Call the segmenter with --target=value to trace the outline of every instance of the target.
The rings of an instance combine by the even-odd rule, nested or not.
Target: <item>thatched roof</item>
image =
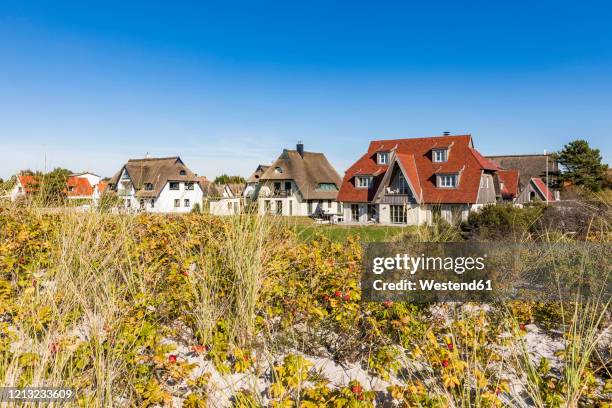
[[[514,169],[519,171],[519,178],[521,186],[526,186],[532,178],[536,178],[545,177],[546,173],[546,158],[548,155],[548,168],[549,176],[554,176],[558,171],[557,163],[552,159],[551,155],[537,154],[528,154],[524,155],[490,156],[485,157],[498,165],[503,169],[509,170]]]
[[[116,191],[121,176],[125,168],[136,190],[136,197],[151,198],[159,196],[166,183],[170,181],[199,182],[198,178],[182,161],[179,157],[167,157],[165,158],[130,159],[112,178],[110,182],[112,189]],[[145,189],[146,184],[152,184],[152,189]]]
[[[304,199],[326,199],[335,200],[337,196],[342,179],[326,158],[324,154],[312,152],[303,152],[303,156],[296,150],[289,150],[285,149],[279,157],[260,177],[260,181],[273,181],[294,180]],[[320,188],[320,184],[333,184],[337,187],[335,191],[325,191]]]
[[[258,182],[260,178],[270,166],[271,165],[265,165],[259,164],[255,171],[251,174],[247,180],[247,183],[256,183]]]

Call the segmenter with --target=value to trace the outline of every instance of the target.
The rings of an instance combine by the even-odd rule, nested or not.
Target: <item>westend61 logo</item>
[[[362,297],[365,301],[384,301],[389,300],[415,302],[532,300],[546,301],[575,300],[575,296],[588,297],[594,293],[612,293],[609,279],[602,279],[602,271],[609,271],[608,256],[610,245],[602,244],[529,244],[468,242],[450,243],[422,243],[397,242],[366,244],[365,248],[361,283]]]

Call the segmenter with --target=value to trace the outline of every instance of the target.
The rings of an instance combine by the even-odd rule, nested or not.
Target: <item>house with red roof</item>
[[[15,201],[22,197],[34,193],[38,190],[40,182],[39,177],[35,175],[29,174],[21,174],[16,176],[16,180],[14,185],[8,195],[11,201]]]
[[[469,212],[488,204],[494,204],[502,194],[497,165],[484,157],[475,149],[471,135],[445,135],[434,137],[371,141],[367,152],[356,161],[345,173],[337,199],[343,203],[343,218],[346,223],[372,223],[410,225],[430,223],[439,218],[452,222],[466,220]],[[511,175],[506,177],[507,189],[512,189]]]

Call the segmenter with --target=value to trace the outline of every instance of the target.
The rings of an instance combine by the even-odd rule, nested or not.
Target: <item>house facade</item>
[[[85,173],[80,173],[69,176],[66,183],[66,198],[74,200],[95,200],[95,192],[98,185],[100,183],[101,177],[92,173],[87,172]]]
[[[245,189],[245,185],[234,183],[218,185],[213,185],[209,191],[213,192],[212,187],[217,195],[210,195],[208,199],[209,210],[210,214],[222,216],[239,214],[243,212],[244,204],[244,199],[243,194]]]
[[[324,154],[304,151],[303,143],[298,143],[295,150],[285,149],[274,163],[270,166],[259,176],[257,188],[251,198],[257,202],[259,214],[271,214],[283,216],[313,216],[319,214],[333,215],[339,213],[341,208],[337,200],[341,179],[339,175],[327,159]]]
[[[474,147],[471,135],[446,136],[372,141],[366,153],[346,171],[338,197],[343,204],[343,218],[345,223],[352,224],[378,223],[382,224],[411,225],[429,224],[440,218],[451,223],[466,220],[470,212],[488,204],[495,204],[501,195],[497,171],[499,167],[482,156]]]
[[[38,191],[39,186],[40,182],[39,177],[34,175],[28,174],[22,174],[16,176],[15,183],[12,188],[8,193],[8,198],[13,202],[27,195]]]
[[[179,157],[131,159],[110,179],[108,189],[116,194],[122,201],[122,208],[126,211],[140,211],[160,213],[181,213],[190,212],[196,203],[201,205],[203,196],[198,177],[187,167]]]

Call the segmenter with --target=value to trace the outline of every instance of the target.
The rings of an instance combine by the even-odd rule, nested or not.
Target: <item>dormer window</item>
[[[382,165],[387,165],[389,161],[389,152],[378,152],[377,155],[377,164]]]
[[[457,185],[457,178],[458,178],[457,174],[440,174],[442,175],[437,175],[437,187],[442,188],[455,188]]]
[[[275,173],[282,174],[283,172],[282,168],[280,167],[276,167],[275,169]]]
[[[359,188],[368,188],[371,186],[372,182],[372,177],[370,176],[356,176],[356,187]]]
[[[432,152],[432,158],[433,162],[446,162],[448,159],[448,149],[434,149]]]
[[[147,191],[152,191],[153,189],[153,184],[151,183],[145,183],[144,185],[144,189]]]
[[[186,175],[186,171],[184,170],[180,170],[179,174],[182,176],[185,176]]]

